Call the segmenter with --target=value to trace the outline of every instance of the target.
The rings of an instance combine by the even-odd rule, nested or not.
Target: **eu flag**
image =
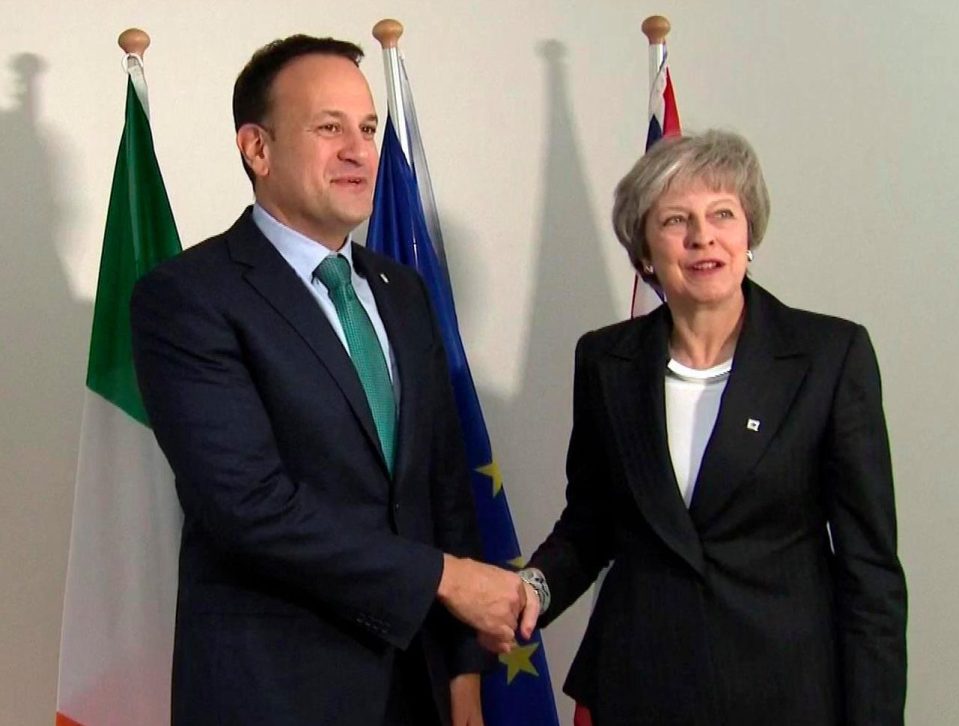
[[[415,268],[424,280],[436,311],[447,354],[454,393],[462,425],[482,538],[485,559],[491,563],[514,567],[523,563],[498,465],[493,457],[489,438],[459,332],[451,288],[432,243],[417,185],[416,173],[407,161],[392,123],[388,117],[382,147],[373,211],[368,230],[367,247]],[[483,709],[486,726],[559,726],[542,641],[538,630],[530,642],[519,644],[510,654],[500,656],[498,667],[483,677]]]

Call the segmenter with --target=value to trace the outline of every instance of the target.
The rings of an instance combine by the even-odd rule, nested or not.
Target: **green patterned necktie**
[[[352,285],[350,263],[344,256],[330,254],[314,271],[314,275],[328,290],[346,337],[350,355],[367,398],[387,465],[391,474],[393,473],[396,426],[396,407],[393,389],[386,360],[373,326]]]

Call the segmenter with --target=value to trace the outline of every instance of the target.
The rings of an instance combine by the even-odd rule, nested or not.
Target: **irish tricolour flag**
[[[140,57],[129,56],[125,124],[117,158],[103,244],[90,347],[62,627],[56,723],[60,726],[150,726],[170,723],[169,690],[176,592],[177,561],[181,516],[174,489],[172,474],[154,439],[138,392],[132,360],[129,323],[129,300],[135,280],[158,262],[179,252],[180,242],[155,155],[147,112],[146,89]]]

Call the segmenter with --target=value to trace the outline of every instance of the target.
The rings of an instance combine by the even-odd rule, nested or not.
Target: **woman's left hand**
[[[476,673],[468,673],[453,677],[450,682],[451,706],[452,726],[483,726],[482,710],[480,696],[480,675]]]

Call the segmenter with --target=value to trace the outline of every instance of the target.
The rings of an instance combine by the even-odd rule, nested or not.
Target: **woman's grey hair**
[[[769,196],[757,155],[748,142],[740,135],[728,131],[710,130],[702,133],[663,138],[643,155],[616,186],[612,219],[614,230],[621,244],[626,248],[633,266],[646,282],[657,283],[655,273],[643,272],[642,261],[650,258],[645,228],[647,215],[654,204],[667,190],[692,184],[705,184],[708,188],[736,193],[747,217],[749,250],[758,247],[766,231],[770,210]]]

